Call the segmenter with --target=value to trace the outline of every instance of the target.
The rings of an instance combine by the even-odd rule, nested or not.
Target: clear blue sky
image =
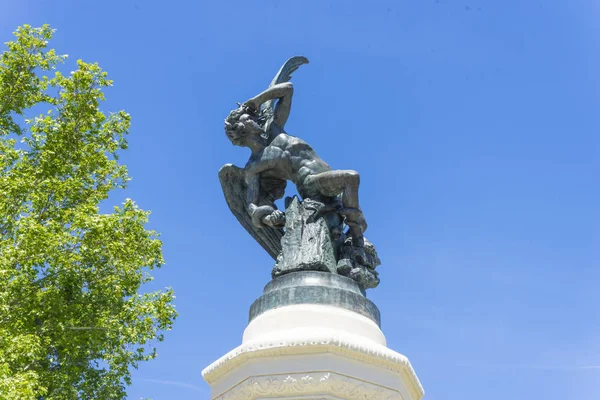
[[[59,52],[70,54],[67,71],[78,58],[99,63],[115,81],[104,110],[127,109],[133,119],[129,150],[121,156],[133,177],[129,189],[111,195],[111,204],[130,197],[152,212],[150,227],[162,232],[167,263],[150,288],[174,286],[180,318],[158,349],[158,358],[134,372],[134,383],[128,392],[131,399],[182,400],[208,399],[208,389],[199,374],[204,367],[240,343],[249,306],[269,280],[272,261],[239,225],[225,204],[216,174],[223,163],[245,164],[249,151],[231,146],[223,131],[223,119],[236,103],[264,90],[281,64],[291,55],[305,55],[312,61],[294,75],[295,99],[287,131],[308,141],[333,168],[357,169],[362,175],[361,204],[369,223],[368,237],[376,244],[382,260],[380,286],[368,294],[380,309],[389,346],[409,357],[426,390],[426,400],[600,399],[600,79],[600,2],[572,0],[274,1],[0,0],[0,40],[8,41],[16,25],[49,23],[58,30],[53,43]]]

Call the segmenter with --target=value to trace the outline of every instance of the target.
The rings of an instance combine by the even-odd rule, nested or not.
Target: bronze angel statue
[[[367,225],[359,204],[359,174],[352,170],[334,170],[316,154],[312,147],[301,139],[285,132],[284,128],[290,113],[294,88],[290,80],[293,72],[309,61],[304,57],[298,56],[290,59],[284,64],[266,90],[243,103],[225,118],[225,133],[233,145],[250,148],[251,154],[245,167],[241,168],[228,164],[221,168],[219,176],[229,208],[243,226],[277,262],[273,276],[289,272],[308,269],[328,271],[349,276],[358,281],[364,288],[373,287],[379,282],[375,268],[379,263],[374,247],[363,237]],[[293,182],[302,200],[287,198],[285,212],[278,210],[275,201],[284,197],[287,181]]]

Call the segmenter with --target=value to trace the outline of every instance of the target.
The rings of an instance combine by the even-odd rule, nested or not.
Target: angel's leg
[[[306,177],[312,185],[323,195],[328,197],[332,197],[342,193],[342,202],[345,209],[341,211],[345,216],[353,237],[353,241],[357,245],[362,245],[363,239],[363,234],[367,227],[366,222],[360,210],[358,195],[358,191],[360,183],[360,176],[356,171],[350,170],[332,170]]]

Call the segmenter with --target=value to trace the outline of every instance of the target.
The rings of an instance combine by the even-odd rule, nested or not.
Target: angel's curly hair
[[[258,112],[246,104],[239,104],[238,102],[239,107],[231,111],[224,121],[225,125],[225,130],[235,130],[241,132],[246,132],[249,130],[262,131],[261,119]]]

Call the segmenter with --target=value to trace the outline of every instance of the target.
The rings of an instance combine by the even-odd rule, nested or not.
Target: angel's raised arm
[[[293,94],[293,86],[291,82],[285,82],[270,87],[266,90],[246,102],[246,103],[256,110],[259,110],[261,105],[271,100],[278,100],[274,109],[274,121],[279,127],[283,128],[290,114]]]

